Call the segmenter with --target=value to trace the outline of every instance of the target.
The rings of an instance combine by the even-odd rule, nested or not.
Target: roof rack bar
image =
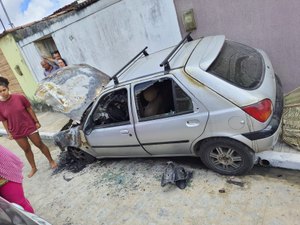
[[[147,46],[142,50],[133,58],[123,67],[115,74],[109,79],[114,80],[114,84],[116,85],[119,84],[118,78],[117,76],[126,68],[135,60],[142,54],[145,56],[148,56],[149,55],[147,51],[146,50],[148,48]]]
[[[191,33],[190,31],[174,48],[169,54],[163,61],[160,65],[160,67],[164,66],[165,73],[166,72],[167,72],[171,69],[169,64],[169,60],[174,54],[181,45],[186,41],[190,42],[191,41],[193,40],[191,36],[190,37]]]

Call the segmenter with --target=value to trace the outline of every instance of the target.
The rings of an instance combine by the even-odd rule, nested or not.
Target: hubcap
[[[242,159],[238,152],[231,148],[219,147],[218,147],[211,151],[210,156],[214,165],[222,169],[229,170],[234,170],[240,167],[242,163]]]

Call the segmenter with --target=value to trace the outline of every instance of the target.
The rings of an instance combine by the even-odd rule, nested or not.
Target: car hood
[[[78,65],[73,65],[62,68],[56,71],[46,78],[41,81],[37,90],[36,91],[35,96],[40,100],[53,108],[53,110],[60,112],[71,118],[73,120],[79,122],[83,113],[86,109],[94,100],[101,92],[104,88],[110,81],[110,77],[97,69],[86,64],[80,64]]]

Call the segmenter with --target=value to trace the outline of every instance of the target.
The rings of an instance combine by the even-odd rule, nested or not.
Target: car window
[[[247,89],[253,89],[257,87],[260,83],[263,77],[263,62],[262,57],[258,51],[253,48],[235,42],[229,41],[225,41],[225,42],[219,55],[216,59],[208,69],[207,72],[219,77],[239,87]]]
[[[173,79],[169,78],[166,78],[158,80],[150,81],[136,85],[134,88],[138,116],[140,120],[156,119],[161,118],[182,114],[193,112],[193,106],[191,98],[187,95],[184,91]]]
[[[96,126],[107,126],[124,124],[129,123],[128,99],[127,90],[127,89],[121,89],[106,94],[101,97],[98,102],[97,106],[94,111],[92,115],[92,123]]]

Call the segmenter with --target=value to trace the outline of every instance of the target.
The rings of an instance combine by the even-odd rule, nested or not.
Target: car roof
[[[119,83],[126,83],[139,78],[160,73],[164,73],[164,67],[159,66],[162,62],[170,53],[174,48],[174,46],[169,48],[153,53],[147,56],[143,56],[139,58],[134,62],[125,70],[117,76]],[[172,71],[172,69],[184,67],[192,52],[196,45],[199,43],[200,39],[188,42],[181,46],[181,47],[173,57],[170,61],[170,67]],[[113,80],[105,88],[110,88],[115,85]]]

